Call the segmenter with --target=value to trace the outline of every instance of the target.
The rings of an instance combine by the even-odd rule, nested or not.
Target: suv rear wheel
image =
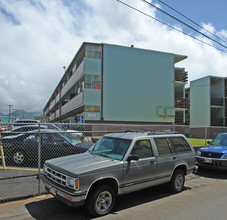
[[[170,188],[173,193],[176,193],[182,191],[183,187],[184,187],[185,179],[185,175],[183,170],[178,169],[178,170],[175,171],[171,179],[170,184]]]
[[[112,187],[108,185],[100,185],[92,190],[91,194],[88,196],[86,204],[87,208],[89,212],[92,216],[102,216],[107,214],[110,213],[114,206],[115,205],[116,197],[115,193]]]

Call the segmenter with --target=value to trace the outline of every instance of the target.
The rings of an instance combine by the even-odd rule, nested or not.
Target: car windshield
[[[82,142],[83,141],[78,138],[74,136],[69,133],[63,133],[65,134],[60,134],[61,136],[72,144],[74,145],[82,143]]]
[[[227,134],[220,134],[209,144],[212,145],[218,145],[227,146]]]
[[[94,155],[102,156],[103,157],[107,157],[112,159],[121,160],[123,159],[131,143],[131,140],[124,139],[118,138],[107,137],[103,137],[95,143],[92,148],[90,148],[88,152]]]

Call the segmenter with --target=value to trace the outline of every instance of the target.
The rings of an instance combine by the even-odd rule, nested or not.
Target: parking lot
[[[227,179],[227,175],[226,171],[221,171],[206,170],[187,176],[184,190],[180,193],[172,195],[165,185],[150,188],[126,195],[122,196],[117,199],[116,207],[112,213],[99,219],[171,219],[178,220],[204,219],[208,220],[219,219],[226,219],[227,209],[226,211],[227,195],[226,189]],[[40,196],[22,200],[8,202],[0,204],[0,219],[72,219],[91,219],[84,207],[73,208],[66,205],[55,199],[50,195],[44,194]]]

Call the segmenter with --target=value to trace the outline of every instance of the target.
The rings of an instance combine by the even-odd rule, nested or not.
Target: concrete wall
[[[104,83],[103,88],[103,114],[104,120],[119,121],[133,121],[156,122],[174,122],[174,55],[170,54],[153,51],[143,50],[134,48],[111,45],[104,44],[103,62],[103,79]],[[169,115],[166,115],[167,111]]]
[[[190,125],[206,126],[210,126],[210,118],[211,114],[210,109],[210,95],[211,93],[210,88],[210,83],[211,81],[209,76],[193,81],[191,81],[190,86]]]

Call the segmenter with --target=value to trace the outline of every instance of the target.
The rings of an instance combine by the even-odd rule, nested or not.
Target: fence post
[[[125,130],[124,124],[121,124],[121,131],[124,132]]]
[[[41,135],[40,128],[40,124],[39,122],[39,127],[38,131],[39,129],[38,136],[38,194],[40,194],[40,176],[41,162],[40,163],[41,159]]]
[[[172,123],[171,131],[175,131],[175,125],[176,124]]]
[[[2,159],[3,169],[6,169],[5,162],[4,154],[3,150],[3,146],[1,144],[0,146],[1,155]]]
[[[205,127],[205,147],[207,144],[207,127]]]

